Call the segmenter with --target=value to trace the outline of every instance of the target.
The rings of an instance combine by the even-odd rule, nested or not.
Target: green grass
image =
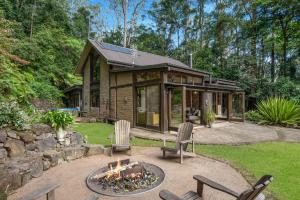
[[[270,143],[265,143],[249,145],[234,146],[226,145],[196,145],[196,153],[203,154],[215,158],[229,161],[233,166],[241,170],[246,177],[253,182],[252,178],[254,177],[257,179],[266,174],[270,174],[274,176],[274,180],[271,184],[269,188],[274,196],[280,199],[296,200],[300,195],[300,161],[299,156],[300,148],[300,144],[295,143],[277,142],[268,142]],[[81,124],[75,125],[75,130],[83,134],[88,136],[88,140],[90,143],[103,144],[110,144],[110,142],[107,138],[109,134],[113,132],[113,126],[111,125],[99,123],[85,123]],[[162,145],[162,141],[154,141],[135,138],[133,141],[133,145],[138,146],[147,146],[157,147]],[[175,144],[168,143],[168,146]]]
[[[114,133],[114,126],[110,124],[100,123],[79,123],[81,124],[76,124],[73,126],[74,130],[80,133],[86,137],[89,143],[96,144],[100,144],[107,145],[111,144],[110,139],[108,139],[109,135]]]

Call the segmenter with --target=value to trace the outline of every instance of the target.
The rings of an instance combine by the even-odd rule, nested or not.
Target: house
[[[162,132],[174,129],[181,123],[187,121],[191,121],[195,123],[203,123],[204,114],[211,105],[218,119],[244,121],[244,92],[232,81],[213,78],[211,73],[195,69],[177,60],[171,58],[117,46],[110,44],[89,39],[86,44],[82,53],[79,64],[74,73],[83,77],[82,98],[82,109],[88,116],[106,119],[125,119],[131,122],[133,127],[141,127],[158,130]]]

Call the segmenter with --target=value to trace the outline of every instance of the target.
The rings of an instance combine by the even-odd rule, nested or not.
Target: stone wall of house
[[[83,70],[83,102],[83,109],[85,112],[89,112],[90,110],[90,58],[88,58],[88,59],[85,66]]]
[[[133,95],[132,86],[128,86],[130,87],[126,87],[118,88],[117,91],[117,119],[122,119],[130,121],[131,125],[133,124]]]
[[[106,62],[103,56],[101,56],[100,71],[100,114],[100,118],[107,118],[109,115],[109,84],[110,86],[109,79],[109,75],[110,77],[109,70],[109,66]]]
[[[110,149],[106,149],[101,145],[95,145],[87,144],[81,134],[71,131],[72,130],[66,131],[65,142],[60,142],[58,141],[54,132],[48,125],[42,124],[37,124],[24,130],[18,131],[8,128],[4,129],[0,129],[0,191],[5,191],[8,187],[8,191],[11,191],[23,186],[33,178],[41,176],[44,171],[59,164],[87,156],[99,154],[108,153]]]
[[[116,89],[110,89],[110,117],[112,118],[116,118]]]

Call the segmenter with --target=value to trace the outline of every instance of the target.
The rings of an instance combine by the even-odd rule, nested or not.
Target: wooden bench
[[[55,189],[56,189],[61,185],[57,184],[49,184],[37,190],[30,193],[22,198],[20,199],[23,200],[35,200],[45,195],[47,200],[55,200]]]

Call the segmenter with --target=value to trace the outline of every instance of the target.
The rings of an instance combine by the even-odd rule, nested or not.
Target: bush
[[[260,121],[262,117],[258,112],[254,110],[251,110],[245,113],[245,115],[246,120],[247,120],[257,123]]]
[[[215,118],[215,114],[212,108],[212,106],[209,106],[208,109],[204,114],[204,120],[205,124],[211,126],[211,125],[215,120],[216,116]]]
[[[46,123],[50,125],[56,130],[60,129],[58,128],[62,128],[64,129],[68,127],[69,125],[73,124],[74,120],[73,116],[69,113],[63,111],[57,110],[53,110],[55,111],[49,111],[43,115],[42,120]]]
[[[18,129],[23,127],[25,125],[26,121],[26,113],[20,108],[18,103],[16,102],[1,102],[0,105],[0,128],[7,127],[13,127]]]
[[[273,97],[260,102],[257,106],[258,112],[261,117],[260,122],[261,123],[276,125],[292,126],[300,123],[300,107],[295,101],[277,97]]]

